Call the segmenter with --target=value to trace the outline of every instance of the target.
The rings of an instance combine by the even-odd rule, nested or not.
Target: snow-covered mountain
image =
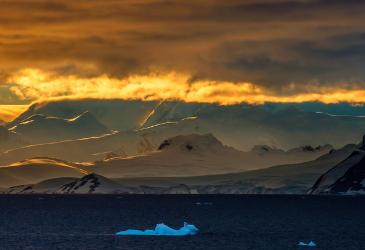
[[[105,160],[99,160],[94,162],[74,163],[70,161],[58,160],[52,158],[38,157],[8,165],[7,167],[0,168],[0,183],[7,186],[12,186],[33,183],[37,181],[42,181],[48,178],[67,177],[78,177],[81,173],[86,174],[91,172],[102,175],[108,178],[170,177],[195,176],[232,173],[263,168],[275,165],[293,163],[302,161],[303,157],[308,154],[312,156],[321,155],[329,151],[331,148],[323,147],[314,152],[300,151],[287,152],[280,150],[267,149],[268,147],[260,147],[248,152],[243,152],[223,144],[211,134],[201,135],[193,134],[185,136],[177,136],[163,141],[156,150],[139,155],[130,157],[118,153],[108,154]],[[101,141],[97,146],[105,149],[105,144]],[[66,151],[72,149],[69,145],[63,144]],[[34,148],[34,145],[27,148]],[[60,146],[55,149],[62,149]],[[3,170],[5,174],[1,175]],[[62,171],[66,171],[64,175]]]
[[[365,194],[365,136],[363,142],[361,146],[359,146],[353,150],[353,151],[348,157],[319,177],[318,179],[309,192],[309,193],[314,194]]]
[[[10,150],[0,153],[0,164],[5,165],[11,164],[13,162],[36,157],[47,157],[61,159],[68,161],[74,162],[95,161],[109,158],[110,155],[129,156],[141,154],[155,150],[158,145],[153,144],[146,136],[137,134],[133,131],[129,132],[118,132],[92,137],[56,142],[31,145]]]
[[[157,138],[157,143],[164,138],[195,133],[203,134],[212,133],[221,141],[240,150],[247,151],[255,145],[267,145],[274,148],[281,148],[285,150],[306,145],[321,145],[328,144],[339,147],[357,140],[361,137],[365,126],[365,116],[338,116],[313,112],[304,112],[296,108],[283,108],[271,110],[260,106],[239,105],[221,106],[213,104],[173,102],[169,101],[161,102],[154,102],[123,100],[67,100],[33,104],[29,109],[7,126],[12,127],[31,116],[35,114],[45,114],[43,115],[69,119],[87,110],[110,129],[122,131],[140,130],[138,134],[154,135],[149,137]]]
[[[168,122],[176,122],[186,118],[193,117],[197,117],[200,111],[204,110],[210,107],[217,107],[219,106],[214,104],[200,103],[186,103],[174,101],[165,101],[159,103],[145,120],[143,124],[141,124],[141,128],[144,128],[156,125],[157,124],[162,124]]]
[[[48,193],[71,194],[113,194],[117,193],[124,194],[261,194],[265,193],[286,194],[305,194],[308,189],[321,174],[340,162],[351,154],[356,145],[349,145],[339,150],[334,150],[327,154],[313,161],[305,163],[271,167],[259,170],[236,173],[216,175],[173,177],[139,177],[107,178],[98,174],[92,173],[79,178],[59,178],[47,180],[36,184],[17,186],[2,190],[3,193],[9,193],[13,194],[22,193]],[[186,144],[173,144],[171,148],[167,148],[173,143],[171,141],[167,141],[160,145],[168,151],[181,151],[187,153],[195,149],[193,144],[186,148]],[[81,168],[91,171],[96,169],[85,165]],[[109,166],[105,166],[105,173],[109,173]],[[123,171],[126,167],[122,164],[119,169]],[[209,150],[214,151],[214,147]]]
[[[339,116],[334,116],[322,113],[306,112],[288,108],[288,109],[272,112],[259,107],[242,107],[236,106],[220,107],[210,106],[201,109],[194,115],[178,121],[174,122],[161,123],[144,129],[145,133],[152,134],[163,134],[166,138],[177,135],[184,135],[194,133],[204,134],[207,133],[212,133],[225,144],[232,146],[240,150],[247,151],[255,145],[267,145],[274,148],[279,148],[287,150],[305,145],[320,145],[329,144],[335,147],[341,147],[361,138],[365,124],[365,117]]]
[[[228,194],[261,194],[265,193],[286,194],[305,194],[314,183],[319,176],[334,166],[348,157],[357,146],[353,144],[349,144],[342,148],[337,150],[333,150],[315,160],[303,163],[275,166],[258,170],[248,171],[237,173],[188,177],[177,177],[165,178],[161,177],[151,178],[122,178],[118,181],[125,183],[123,185],[137,187],[143,185],[156,188],[162,188],[166,189],[180,185],[184,185],[189,187],[190,193],[215,194],[223,193]]]
[[[350,144],[338,150],[333,150],[315,160],[302,163],[275,166],[258,170],[248,171],[241,173],[191,178],[187,181],[192,185],[194,184],[200,186],[199,192],[204,193],[248,193],[259,194],[266,193],[289,194],[304,194],[311,188],[320,175],[332,168],[334,166],[348,157],[356,147],[354,144]]]
[[[14,132],[21,136],[33,144],[35,144],[65,140],[81,138],[105,134],[111,131],[98,121],[90,112],[87,111],[75,117],[68,119],[64,119],[56,117],[50,117],[40,114],[33,115],[21,121],[9,129],[12,132]]]
[[[254,157],[251,154],[239,151],[233,148],[224,145],[211,134],[203,135],[192,134],[185,136],[177,136],[166,140],[162,142],[157,151],[155,151],[138,156],[123,158],[113,158],[109,160],[99,161],[93,165],[88,167],[88,171],[97,173],[110,178],[135,177],[191,176],[199,175],[224,173],[241,171],[265,166],[269,161],[261,157]]]
[[[34,103],[23,113],[13,121],[8,124],[8,127],[12,127],[31,116],[38,114],[42,114],[46,116],[63,118],[64,119],[70,119],[86,111],[88,111],[99,121],[110,129],[124,131],[139,128],[140,126],[150,114],[158,104],[158,102],[139,101],[129,100],[108,100],[85,99],[81,100],[65,100]]]
[[[30,160],[36,172],[42,170],[39,165],[44,163],[53,164],[51,168],[63,166],[75,168],[76,172],[70,172],[68,178],[60,178],[59,173],[52,175],[53,179],[45,180],[43,176],[38,178],[39,184],[20,185],[13,187],[3,190],[4,193],[53,193],[74,194],[97,193],[146,194],[244,194],[250,193],[259,194],[265,193],[288,194],[305,194],[320,175],[347,159],[352,158],[352,152],[359,149],[355,144],[348,145],[338,150],[333,150],[315,160],[303,163],[277,166],[257,170],[224,174],[191,176],[192,166],[198,173],[219,171],[218,165],[211,165],[204,161],[204,156],[218,155],[223,157],[227,164],[235,159],[240,152],[235,152],[233,148],[226,147],[226,154],[222,149],[223,145],[213,137],[209,135],[205,136],[197,144],[195,134],[188,137],[181,136],[164,141],[160,146],[160,151],[148,155],[123,159],[114,156],[109,160],[92,164],[74,164],[52,159],[38,159]],[[140,169],[154,169],[158,174],[151,174],[146,170]],[[188,161],[180,162],[181,155],[185,155],[184,159],[191,159]],[[268,149],[257,148],[260,154]],[[27,165],[22,163],[23,171],[27,171]],[[15,172],[10,172],[14,178],[19,175]],[[181,168],[185,168],[188,175],[181,172]],[[143,157],[153,160],[144,162]],[[38,183],[28,180],[25,183]],[[227,160],[226,155],[232,158]],[[161,174],[164,170],[167,173]],[[174,176],[170,176],[173,172]]]
[[[103,176],[92,173],[74,181],[63,185],[55,193],[66,194],[90,194],[94,193],[101,194],[106,193],[104,194],[117,193],[132,193],[133,190],[124,187],[120,184],[104,177]]]
[[[142,185],[137,187],[133,186],[125,186],[120,182],[92,173],[79,178],[56,178],[43,181],[36,184],[23,185],[2,189],[1,188],[0,193],[11,194],[88,194],[188,194],[192,193],[192,189],[186,185],[182,184],[165,187],[146,186]]]
[[[168,124],[155,126],[135,131],[123,132],[116,132],[106,135],[80,139],[34,145],[15,149],[0,153],[0,164],[6,165],[16,161],[41,156],[62,159],[68,161],[80,162],[87,161],[96,161],[106,159],[112,156],[121,156],[119,157],[134,156],[151,152],[157,149],[161,142],[167,138],[175,137],[178,135],[189,135],[189,131],[197,131],[194,129],[188,129],[192,126],[183,126],[182,129],[175,130],[172,123],[166,123]],[[315,159],[331,150],[331,146],[327,145],[313,148],[309,146],[303,147],[288,151],[281,150],[262,145],[249,150],[247,153],[251,153],[254,155],[270,155],[274,158],[276,158],[271,166],[275,164],[285,164],[309,161]],[[197,134],[205,134],[200,129]],[[192,119],[184,119],[182,122],[187,122]],[[222,142],[226,145],[232,145]],[[262,150],[258,150],[261,146]]]
[[[79,179],[80,178],[72,177],[60,177],[58,178],[48,179],[35,184],[31,184],[15,186],[5,189],[2,190],[2,193],[13,194],[52,194],[57,193],[57,192],[62,186],[70,183]]]
[[[116,157],[109,160],[99,161],[88,168],[88,172],[94,172],[110,178],[141,177],[166,177],[207,175],[220,174],[244,171],[263,168],[275,165],[301,162],[305,153],[291,153],[283,151],[259,151],[255,150],[247,152],[243,152],[222,144],[220,141],[211,134],[202,135],[194,134],[189,135],[173,137],[162,142],[156,151],[133,157],[124,157],[120,158]],[[315,152],[319,156],[327,152],[331,149],[325,147],[323,151]]]

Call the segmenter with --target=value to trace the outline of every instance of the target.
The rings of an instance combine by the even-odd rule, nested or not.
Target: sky
[[[27,104],[35,101],[68,98],[113,98],[150,100],[173,99],[191,102],[210,102],[224,105],[241,103],[260,104],[267,102],[282,103],[322,102],[326,104],[343,102],[358,104],[365,103],[365,1],[359,0],[239,0],[224,1],[218,0],[126,0],[122,1],[110,0],[47,1],[43,0],[0,0],[0,104]]]

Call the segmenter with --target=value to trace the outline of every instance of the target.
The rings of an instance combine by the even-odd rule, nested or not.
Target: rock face
[[[314,185],[309,191],[309,193],[314,194],[365,194],[365,136],[362,143],[353,151],[351,155],[337,165],[321,176],[319,178]]]
[[[14,194],[37,194],[35,193],[44,194],[190,194],[192,189],[186,185],[182,184],[165,187],[145,186],[131,187],[133,186],[127,186],[111,179],[106,178],[98,174],[92,173],[79,178],[69,178],[71,177],[56,178],[43,181],[36,184],[22,185],[11,187],[2,191],[1,193]]]
[[[73,182],[66,184],[59,188],[57,193],[66,194],[101,194],[106,193],[104,194],[117,193],[132,193],[132,191],[113,181],[102,176],[93,173],[85,176]]]
[[[16,186],[5,189],[4,193],[11,194],[52,194],[56,193],[58,189],[64,185],[74,181],[78,179],[79,178],[67,177],[63,177],[59,178],[49,179],[36,184],[24,185]]]
[[[341,193],[356,194],[354,193],[361,194],[365,194],[365,157],[363,157],[358,163],[353,166],[339,179],[334,183],[331,189],[332,194],[333,193]]]
[[[158,148],[158,150],[165,151],[170,151],[191,152],[201,153],[214,152],[218,152],[224,148],[224,145],[216,138],[211,134],[202,135],[194,134],[189,135],[183,135],[174,137],[166,140],[162,142]]]

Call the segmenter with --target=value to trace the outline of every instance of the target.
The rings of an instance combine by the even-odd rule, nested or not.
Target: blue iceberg
[[[186,236],[195,235],[197,234],[199,230],[195,225],[189,224],[184,222],[184,226],[179,229],[174,229],[162,223],[161,224],[157,224],[154,230],[151,229],[143,230],[130,229],[116,233],[116,235],[121,235],[126,236],[130,235],[139,236]]]
[[[308,243],[300,242],[299,241],[298,246],[313,247],[316,247],[317,245],[315,242],[311,241]]]

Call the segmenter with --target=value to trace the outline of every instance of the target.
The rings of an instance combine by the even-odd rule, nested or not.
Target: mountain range
[[[55,158],[45,157],[31,157],[21,161],[0,168],[0,183],[4,186],[16,185],[34,183],[34,181],[40,181],[50,178],[63,177],[67,176],[78,177],[80,172],[91,173],[96,173],[109,178],[120,178],[161,177],[183,177],[231,173],[263,168],[275,165],[283,164],[296,163],[315,158],[332,150],[331,146],[326,146],[315,148],[304,148],[287,151],[277,150],[272,149],[266,146],[256,147],[252,150],[248,152],[243,152],[224,145],[211,134],[202,135],[192,134],[193,135],[178,136],[162,141],[160,145],[153,151],[144,154],[132,156],[127,156],[115,154],[109,154],[107,159],[92,162],[74,163],[71,161],[59,160]],[[51,175],[46,175],[49,168]]]
[[[158,102],[123,100],[63,100],[40,103],[35,103],[26,111],[13,121],[7,124],[7,128],[12,128],[32,116],[38,114],[48,117],[56,117],[62,119],[71,119],[87,111],[109,130],[125,132],[140,130],[140,133],[159,134],[158,143],[163,139],[179,135],[197,133],[201,134],[212,133],[225,144],[244,151],[250,150],[254,145],[265,145],[286,150],[306,145],[320,145],[329,144],[335,147],[340,147],[358,140],[364,132],[365,122],[365,116],[347,116],[313,112],[306,112],[294,107],[275,109],[269,109],[262,106],[235,105],[223,106],[213,104],[173,102],[172,101]]]
[[[304,163],[270,167],[259,170],[247,171],[238,173],[198,176],[176,177],[154,177],[122,178],[107,178],[99,174],[93,173],[84,174],[80,177],[57,177],[37,182],[35,184],[21,185],[2,189],[2,193],[45,193],[68,194],[84,194],[88,193],[111,194],[115,193],[124,194],[304,194],[309,191],[314,194],[313,190],[317,187],[312,185],[321,173],[327,172],[335,166],[348,159],[357,148],[357,145],[350,144],[338,150],[333,150],[315,160]],[[77,166],[84,170],[86,166]],[[70,164],[66,164],[66,168],[70,166]],[[56,163],[60,167],[61,163]]]
[[[2,193],[44,193],[67,194],[84,194],[88,193],[107,194],[223,194],[304,194],[310,190],[313,184],[320,175],[350,157],[357,146],[352,143],[338,150],[332,150],[315,160],[303,163],[275,166],[258,170],[238,172],[227,174],[222,174],[193,176],[189,175],[185,176],[168,176],[161,174],[144,177],[125,176],[128,171],[125,166],[116,164],[111,164],[107,161],[100,165],[73,165],[81,170],[78,171],[89,171],[89,173],[77,178],[57,178],[35,182],[35,184],[22,185],[3,189]],[[189,150],[185,144],[174,144],[172,148],[166,149],[168,151],[175,151],[176,148],[186,152],[194,149],[194,145],[188,144],[193,147]],[[162,170],[170,169],[176,169],[175,163],[171,165],[161,166]],[[161,144],[162,149],[171,145],[171,141],[167,140]],[[62,163],[54,162],[58,167],[62,167]],[[201,151],[211,151],[209,147]],[[138,166],[138,164],[131,164],[131,166]],[[204,152],[196,152],[201,155]],[[210,166],[206,165],[210,172]],[[172,159],[179,160],[179,157]],[[66,167],[71,165],[69,162]]]
[[[363,150],[362,144],[356,145],[365,127],[365,117],[337,115],[300,110],[296,107],[277,108],[243,105],[221,106],[213,104],[176,102],[170,101],[158,102],[119,100],[67,100],[35,103],[14,120],[0,127],[0,186],[8,193],[40,192],[63,193],[265,193],[358,194],[363,192],[362,162]]]

